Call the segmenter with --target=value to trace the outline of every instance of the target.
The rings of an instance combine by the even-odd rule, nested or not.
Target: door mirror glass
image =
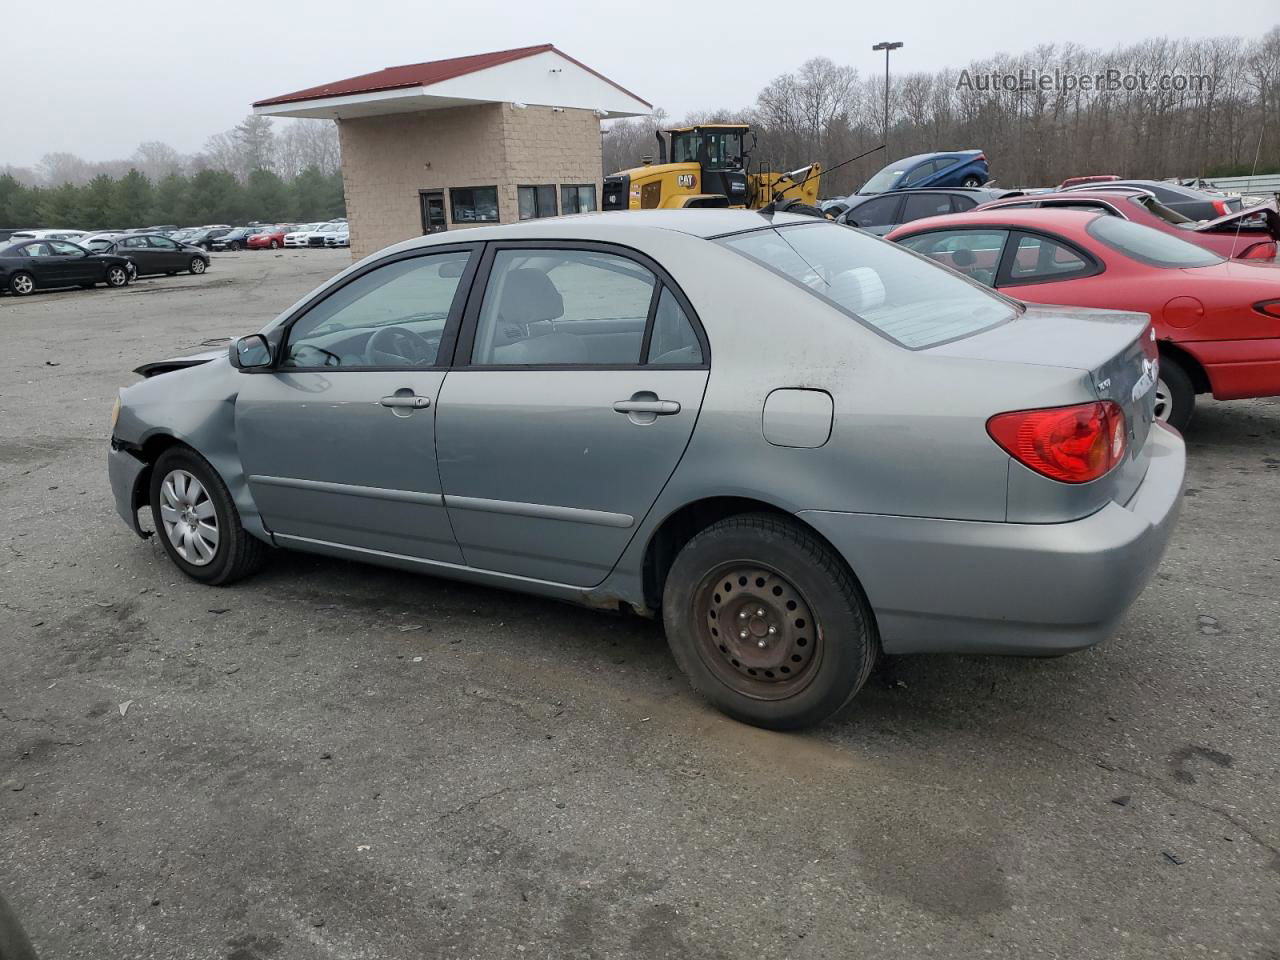
[[[239,369],[252,369],[270,366],[272,358],[270,345],[264,336],[260,334],[249,335],[233,342],[230,351],[230,359],[233,366]]]

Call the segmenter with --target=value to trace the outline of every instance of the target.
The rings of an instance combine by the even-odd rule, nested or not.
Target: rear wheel
[[[152,469],[150,497],[154,527],[165,550],[175,565],[191,578],[210,585],[225,585],[249,575],[261,566],[267,555],[267,546],[244,531],[237,511],[225,484],[204,458],[187,447],[174,447],[162,454]]]
[[[24,272],[17,272],[11,276],[8,285],[11,293],[17,296],[24,296],[33,293],[35,288],[35,282],[33,277],[30,273]]]
[[[961,186],[969,188],[979,187],[982,185],[982,181],[975,175],[968,175],[963,181]]]
[[[1194,412],[1196,397],[1194,386],[1188,374],[1179,362],[1169,357],[1160,356],[1159,375],[1156,387],[1155,418],[1170,425],[1181,432],[1189,426]]]
[[[843,708],[862,687],[878,655],[879,643],[872,613],[859,587],[839,556],[800,524],[768,515],[745,515],[725,519],[698,533],[679,553],[667,577],[663,600],[664,624],[673,655],[695,689],[721,711],[743,722],[774,729],[796,729],[819,723]]]
[[[272,250],[278,249],[279,245],[280,244],[274,239],[270,241],[269,246]]]

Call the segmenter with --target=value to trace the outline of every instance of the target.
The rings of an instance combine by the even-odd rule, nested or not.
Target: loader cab
[[[665,131],[671,138],[671,161],[675,163],[697,163],[701,170],[700,182],[696,185],[698,192],[705,194],[723,194],[731,206],[745,205],[748,199],[746,165],[747,155],[745,140],[750,128],[746,125],[708,124]]]

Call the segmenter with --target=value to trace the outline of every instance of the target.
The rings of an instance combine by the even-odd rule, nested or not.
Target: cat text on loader
[[[817,207],[821,166],[816,162],[793,172],[749,171],[748,150],[744,142],[751,129],[743,124],[706,124],[657,132],[658,160],[605,177],[603,183],[602,210],[616,210],[724,207],[760,209],[775,202],[775,209],[822,215]],[[670,134],[670,163],[665,136]]]

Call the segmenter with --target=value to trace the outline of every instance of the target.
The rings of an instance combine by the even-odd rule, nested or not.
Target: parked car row
[[[82,239],[80,243],[50,237],[10,240],[0,246],[0,289],[17,296],[29,295],[37,290],[78,286],[88,289],[99,283],[112,287],[123,287],[139,276],[172,275],[185,271],[195,275],[203,274],[209,267],[209,254],[198,247],[158,234],[102,234]]]
[[[178,242],[197,246],[207,251],[214,249],[273,249],[285,246],[349,246],[346,218],[300,225],[290,224],[276,224],[253,221],[241,228],[226,224],[211,224],[182,228],[172,225],[132,229],[110,228],[93,231],[74,229],[24,229],[0,228],[0,242],[36,239],[53,239],[83,242],[89,239],[111,239],[140,234],[168,237]],[[324,229],[326,236],[318,243],[284,244],[285,234],[297,232],[308,233]],[[264,238],[252,244],[248,241],[255,236]],[[329,233],[335,237],[333,243],[327,240]],[[225,236],[222,247],[214,246]],[[277,241],[273,247],[270,241],[273,237]]]

